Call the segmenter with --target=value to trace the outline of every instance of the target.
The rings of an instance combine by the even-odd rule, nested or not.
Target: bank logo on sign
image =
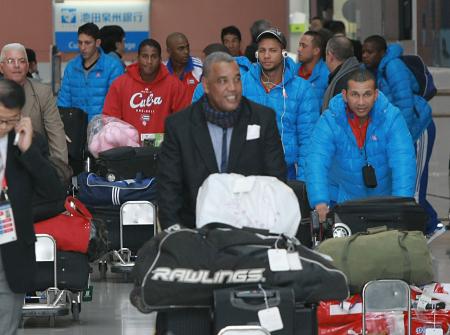
[[[76,24],[76,8],[65,8],[61,9],[61,22],[64,24]]]

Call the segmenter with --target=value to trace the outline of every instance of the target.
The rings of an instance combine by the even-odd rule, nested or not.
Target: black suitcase
[[[163,311],[158,311],[156,321],[156,330],[155,335],[209,335],[213,334],[212,329],[212,317],[211,310],[207,308],[185,308],[179,309],[176,308]]]
[[[85,112],[78,108],[67,108],[59,107],[59,111],[66,135],[71,140],[67,142],[69,160],[69,164],[73,170],[73,174],[77,175],[84,170],[84,164],[86,148],[87,136],[88,116]]]
[[[87,206],[94,218],[102,221],[106,227],[108,239],[108,250],[120,250],[120,206]],[[152,232],[148,225],[144,225],[140,226],[124,226],[123,233],[123,246],[130,249],[133,254],[136,254],[140,247],[152,237]]]
[[[301,303],[296,303],[295,308],[294,327],[295,331],[295,335],[318,335],[317,305],[311,304],[306,305]]]
[[[87,255],[82,253],[72,252],[57,251],[57,285],[59,289],[64,289],[74,291],[82,291],[87,289],[90,270],[90,268]],[[54,286],[54,281],[53,262],[37,262],[37,274],[35,278],[35,291],[42,291]]]
[[[123,180],[139,178],[147,178],[156,176],[157,164],[158,148],[150,146],[144,147],[128,147],[115,148],[101,152],[95,164],[95,173],[105,178],[110,181]]]
[[[417,204],[414,198],[402,197],[375,197],[352,201],[348,201],[337,205],[333,208],[334,219],[333,234],[340,236],[347,236],[359,232],[364,232],[369,228],[385,226],[389,229],[395,229],[413,231],[421,231],[425,233],[427,220],[427,215],[425,211],[421,206]]]
[[[258,311],[271,307],[278,307],[282,318],[283,325],[283,329],[271,332],[274,335],[291,335],[295,334],[294,326],[295,312],[295,298],[294,291],[290,288],[268,288],[263,290],[258,288],[234,288],[214,290],[214,324],[215,334],[227,326],[250,325],[259,325]]]

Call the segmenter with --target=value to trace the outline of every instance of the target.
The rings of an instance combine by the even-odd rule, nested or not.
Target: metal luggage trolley
[[[54,326],[56,317],[68,315],[71,309],[74,298],[72,296],[72,292],[58,289],[57,282],[57,267],[56,246],[56,242],[52,236],[47,234],[37,234],[36,237],[35,249],[36,259],[37,262],[53,262],[53,285],[40,295],[31,297],[31,300],[37,301],[30,303],[24,303],[22,310],[22,319],[21,324],[23,327],[24,317],[49,317],[51,327]],[[74,319],[78,320],[78,313],[73,313]]]
[[[362,296],[363,303],[362,307],[363,311],[362,320],[362,334],[366,334],[367,328],[367,313],[392,313],[394,317],[396,313],[401,324],[404,328],[404,312],[407,312],[407,329],[406,334],[411,335],[411,294],[409,285],[405,282],[400,280],[375,280],[369,282],[364,286]]]
[[[144,225],[153,226],[153,235],[149,234],[149,239],[156,233],[156,210],[154,204],[148,201],[129,201],[122,204],[120,211],[120,250],[112,250],[110,268],[112,273],[123,273],[127,281],[134,266],[134,261],[137,255],[132,255],[131,250],[124,246],[124,227],[135,226],[142,226]]]

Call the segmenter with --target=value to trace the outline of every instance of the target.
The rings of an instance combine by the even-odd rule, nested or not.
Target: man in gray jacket
[[[12,80],[19,84],[24,88],[25,94],[25,105],[22,110],[22,115],[31,118],[33,129],[44,136],[48,142],[50,156],[52,161],[68,168],[68,155],[66,139],[64,128],[56,103],[55,99],[49,86],[28,78],[27,76],[29,65],[27,55],[24,46],[18,43],[12,43],[4,46],[1,51],[0,56],[0,69],[6,79]]]
[[[351,73],[359,67],[359,63],[356,57],[354,57],[352,42],[347,38],[343,36],[333,36],[328,42],[326,48],[326,63],[330,73],[328,81],[328,86],[323,98],[322,112],[328,108],[329,101],[336,95],[342,92],[346,87],[347,80],[350,73]]]

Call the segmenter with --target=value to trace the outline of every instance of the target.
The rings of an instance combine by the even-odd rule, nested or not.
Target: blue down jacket
[[[285,64],[286,68],[284,72],[283,81],[268,93],[266,91],[261,82],[261,67],[258,63],[253,64],[249,71],[245,74],[242,80],[243,94],[247,98],[255,102],[273,109],[276,112],[277,124],[282,140],[285,155],[285,159],[289,169],[292,170],[293,166],[297,165],[297,174],[296,178],[299,180],[305,180],[304,170],[306,157],[308,152],[308,144],[310,140],[312,130],[320,115],[320,107],[318,101],[310,83],[296,75],[294,71],[295,64],[290,58],[286,58]],[[286,94],[283,97],[283,86]]]
[[[431,113],[431,108],[425,99],[413,93],[419,91],[419,85],[413,74],[399,57],[404,53],[402,47],[398,44],[391,44],[388,48],[377,69],[377,82],[379,90],[382,91],[392,104],[399,108],[406,121],[414,142],[418,139],[422,132],[427,128],[430,123],[432,118]]]
[[[105,54],[99,48],[100,56],[97,62],[87,75],[85,75],[81,55],[78,55],[67,64],[62,82],[61,88],[58,95],[57,103],[59,107],[74,107],[79,108],[88,113],[89,121],[96,115],[102,113],[103,106],[106,95],[110,86],[114,80],[123,73],[123,65],[117,59]]]
[[[308,79],[308,83],[309,81],[313,87],[317,97],[319,101],[320,106],[322,106],[323,97],[326,90],[328,86],[328,78],[330,73],[328,68],[325,62],[321,58],[315,66],[311,75]],[[302,63],[297,63],[296,66],[295,73],[297,76]]]
[[[341,94],[334,97],[330,102],[329,108],[324,112],[313,131],[306,168],[306,178],[307,188],[310,204],[314,207],[320,203],[329,203],[332,199],[339,203],[348,200],[372,196],[390,195],[410,197],[414,195],[416,172],[415,152],[412,140],[404,119],[398,109],[388,102],[387,98],[380,92],[375,104],[370,113],[370,121],[366,136],[365,149],[359,149],[346,115],[346,105]],[[367,163],[374,167],[378,184],[377,188],[367,188],[364,184],[362,174],[362,168],[366,163],[365,154],[367,154]],[[330,175],[332,184],[338,185],[330,189],[329,182]]]

